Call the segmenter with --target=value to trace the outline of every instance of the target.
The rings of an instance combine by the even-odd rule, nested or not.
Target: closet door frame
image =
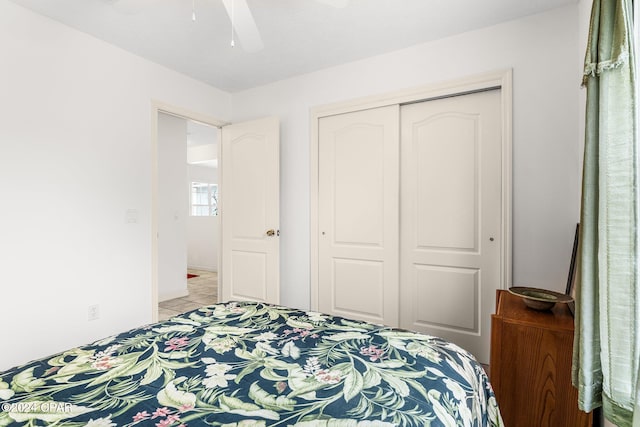
[[[501,224],[502,228],[501,249],[500,289],[506,289],[512,281],[512,69],[504,69],[461,79],[379,95],[356,99],[344,102],[314,107],[310,112],[310,255],[311,291],[310,306],[312,310],[318,310],[319,300],[319,131],[319,118],[340,114],[393,105],[400,105],[426,101],[493,89],[501,89],[502,130],[501,189]]]

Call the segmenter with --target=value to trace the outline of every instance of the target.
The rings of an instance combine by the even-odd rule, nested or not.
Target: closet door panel
[[[398,325],[398,265],[399,249],[398,242],[399,224],[399,132],[398,105],[320,118],[319,123],[319,279],[318,309],[323,312],[390,325]]]
[[[362,260],[337,257],[333,259],[332,272],[333,289],[334,293],[333,300],[333,310],[347,312],[354,312],[371,315],[378,315],[382,320],[384,313],[384,262],[379,260]]]
[[[417,215],[416,246],[420,248],[436,248],[462,250],[475,250],[477,246],[477,234],[478,212],[476,195],[478,191],[478,136],[477,132],[478,120],[477,115],[454,112],[444,112],[432,116],[422,122],[414,123],[411,130],[414,134],[412,168],[416,171],[414,191],[417,203]]]
[[[385,150],[384,124],[375,125],[366,123],[357,123],[346,127],[334,133],[333,148],[334,154],[332,159],[333,163],[334,243],[341,245],[371,246],[377,248],[384,247],[384,194],[383,190],[385,176],[384,161]]]
[[[448,327],[454,327],[460,330],[476,331],[478,327],[478,311],[477,306],[479,278],[479,270],[471,268],[446,267],[423,265],[415,265],[416,303],[421,309],[416,311],[415,323]],[[447,283],[447,292],[441,292],[441,285]],[[458,308],[452,311],[451,307]]]
[[[495,290],[500,287],[501,197],[501,90],[488,91],[406,105],[401,108],[401,270],[400,283],[401,327],[443,337],[470,351],[483,363],[489,363],[490,319],[495,298]]]

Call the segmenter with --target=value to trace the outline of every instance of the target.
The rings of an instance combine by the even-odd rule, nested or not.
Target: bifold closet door
[[[490,315],[494,309],[496,290],[500,286],[502,226],[501,201],[501,90],[482,92],[401,106],[401,276],[400,285],[401,327],[443,337],[470,351],[483,363],[489,363]]]
[[[319,282],[318,309],[323,312],[390,325],[398,325],[398,306],[399,248],[398,243],[399,223],[399,105],[323,117],[319,121]]]

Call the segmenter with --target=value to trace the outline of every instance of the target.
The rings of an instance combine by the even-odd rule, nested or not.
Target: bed
[[[100,427],[127,426],[225,426],[375,427],[398,426],[503,426],[500,413],[486,373],[469,353],[451,343],[435,337],[343,318],[261,303],[231,302],[207,306],[164,321],[120,334],[0,373],[0,425],[43,425]]]

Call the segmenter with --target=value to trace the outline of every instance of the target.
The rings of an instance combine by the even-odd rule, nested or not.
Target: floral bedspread
[[[0,373],[0,426],[17,425],[96,426],[298,426],[302,427],[471,426],[503,426],[493,391],[483,370],[470,354],[455,345],[438,338],[347,319],[271,305],[245,302],[233,302],[204,307],[166,321],[137,329]]]

